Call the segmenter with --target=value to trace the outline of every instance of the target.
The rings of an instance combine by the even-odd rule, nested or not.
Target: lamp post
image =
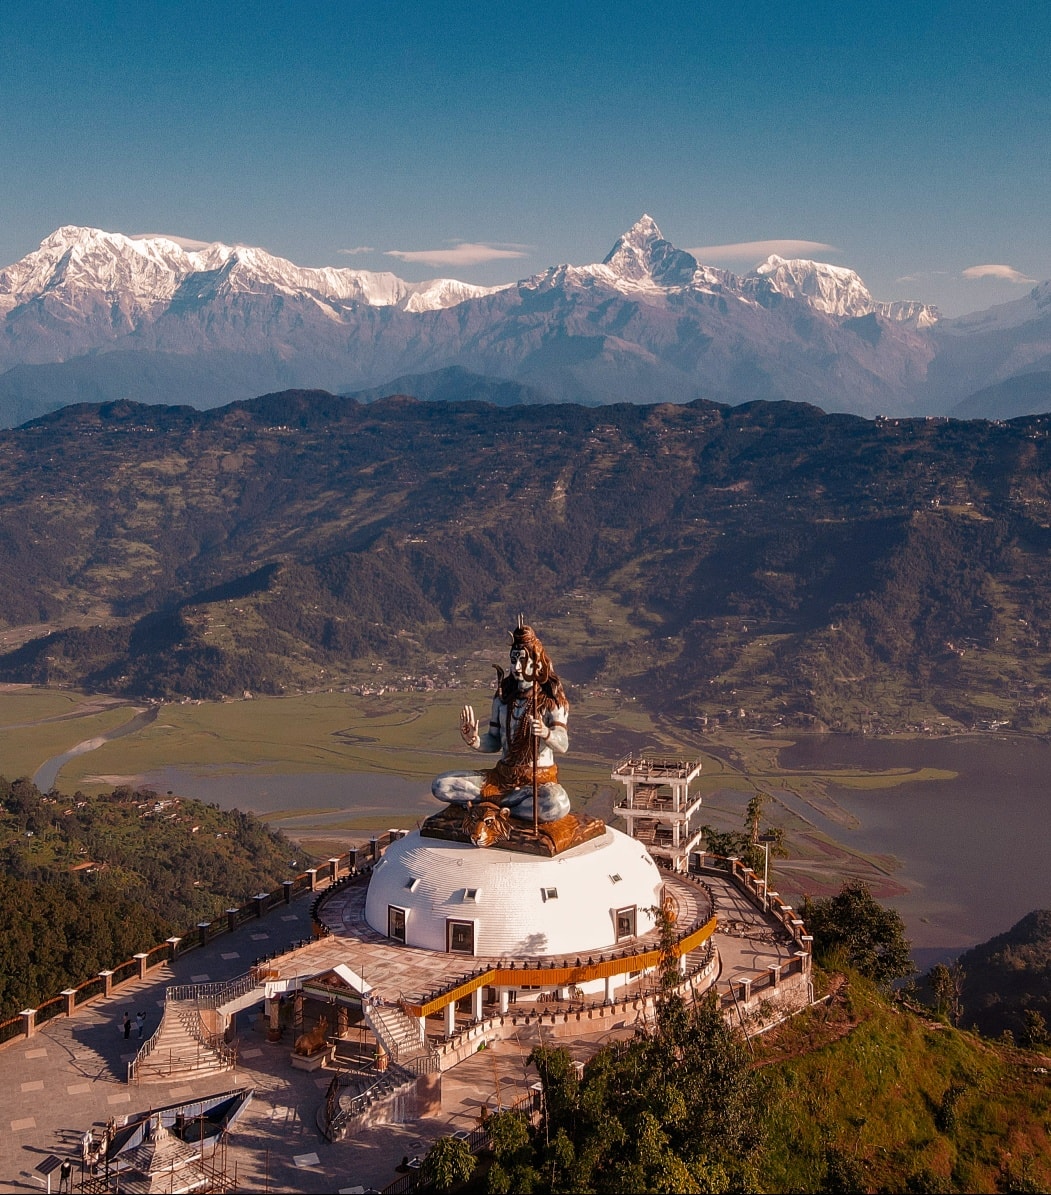
[[[765,833],[758,836],[757,841],[763,846],[764,852],[764,880],[763,882],[764,894],[763,910],[765,914],[768,910],[768,884],[769,862],[769,848],[771,844],[776,844],[779,840],[779,836],[771,833]]]

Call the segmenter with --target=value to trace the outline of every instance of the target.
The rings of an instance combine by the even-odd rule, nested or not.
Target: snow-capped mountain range
[[[45,239],[38,250],[0,272],[0,314],[7,314],[25,303],[40,299],[67,304],[73,313],[83,305],[101,300],[116,303],[129,319],[143,318],[172,302],[207,302],[223,296],[264,293],[292,297],[307,296],[337,319],[347,304],[387,305],[414,312],[438,309],[490,293],[496,288],[479,287],[446,278],[410,284],[389,273],[333,268],[304,268],[254,247],[195,243],[164,236],[126,236],[83,227],[64,226]]]
[[[454,367],[521,384],[553,399],[585,402],[788,399],[864,414],[947,410],[979,389],[1051,363],[1051,282],[1040,285],[1024,300],[959,320],[942,322],[934,308],[917,302],[877,302],[856,272],[837,265],[772,256],[744,276],[709,266],[665,240],[653,219],[645,215],[616,241],[601,264],[557,266],[505,287],[478,287],[447,278],[409,284],[389,272],[301,267],[258,248],[191,242],[161,235],[131,236],[72,226],[61,227],[19,262],[0,270],[0,422],[8,423],[72,401],[123,397],[206,406],[290,386],[351,390],[382,386],[392,378]]]

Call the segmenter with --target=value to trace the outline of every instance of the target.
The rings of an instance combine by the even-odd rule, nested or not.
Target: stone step
[[[190,1080],[203,1077],[210,1074],[216,1074],[229,1069],[233,1066],[221,1066],[217,1063],[209,1067],[175,1067],[161,1070],[141,1068],[138,1073],[138,1081],[143,1083],[164,1082],[176,1082],[182,1080]]]

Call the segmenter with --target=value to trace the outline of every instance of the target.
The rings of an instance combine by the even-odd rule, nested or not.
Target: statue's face
[[[510,671],[512,676],[520,682],[530,682],[534,674],[534,664],[530,654],[525,648],[513,647],[510,652]]]

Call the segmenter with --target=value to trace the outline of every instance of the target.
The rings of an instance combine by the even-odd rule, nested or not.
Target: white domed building
[[[574,955],[594,955],[623,948],[656,928],[656,912],[664,900],[666,878],[642,843],[606,826],[600,835],[551,858],[501,849],[480,849],[473,844],[423,837],[418,830],[393,843],[375,866],[366,899],[365,918],[374,930],[415,948],[477,957],[522,960]]]

